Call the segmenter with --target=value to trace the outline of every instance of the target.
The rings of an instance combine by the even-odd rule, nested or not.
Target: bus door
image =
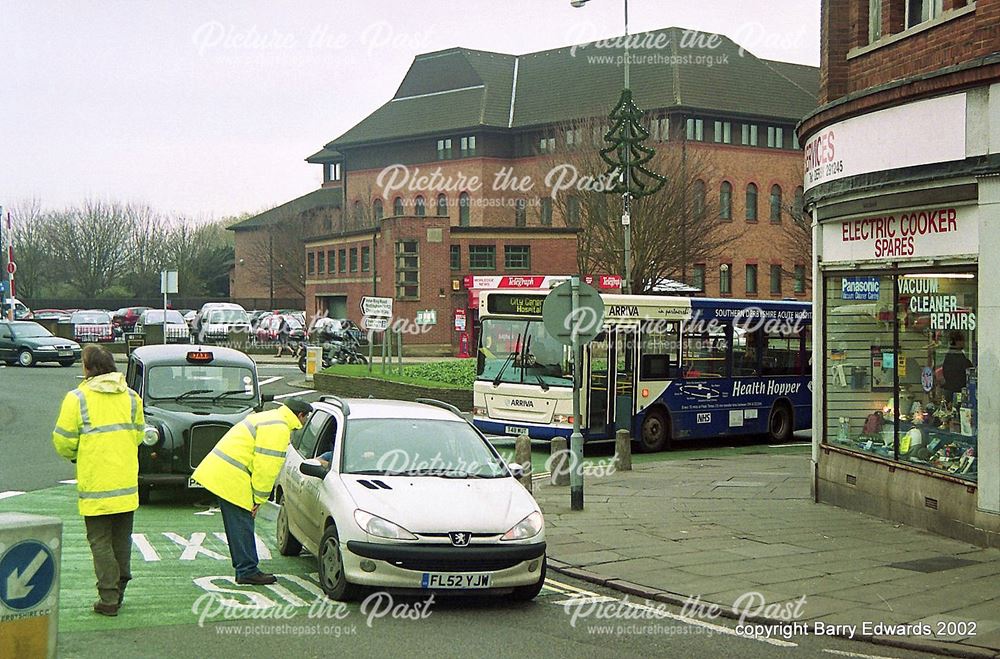
[[[612,378],[609,377],[609,365],[613,361],[609,359],[611,346],[610,335],[609,331],[603,331],[585,348],[584,353],[589,355],[589,375],[582,384],[587,398],[587,425],[589,437],[601,437],[606,435],[609,410],[609,383]],[[583,371],[586,376],[588,371]]]
[[[634,409],[635,395],[635,381],[637,361],[637,352],[638,326],[619,326],[614,329],[613,349],[615,356],[614,385],[614,403],[608,421],[608,425],[616,430],[622,429],[631,430],[631,423]]]

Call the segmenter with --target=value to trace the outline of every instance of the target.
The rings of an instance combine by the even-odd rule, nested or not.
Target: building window
[[[543,154],[555,152],[555,137],[548,137],[542,136],[539,141],[539,152]]]
[[[699,141],[703,141],[703,120],[701,119],[688,118],[686,121],[686,136],[688,140]]]
[[[670,124],[669,117],[661,117],[652,121],[653,136],[653,140],[657,142],[665,142],[669,141]]]
[[[753,295],[757,294],[758,290],[758,268],[756,264],[746,264],[745,271],[746,279],[745,283],[746,287],[746,294]]]
[[[779,185],[776,184],[772,186],[770,194],[770,219],[771,223],[780,223],[782,211],[781,207],[782,201],[782,193]]]
[[[551,226],[552,222],[552,202],[551,198],[547,197],[540,200],[540,223],[544,226]]]
[[[771,264],[770,269],[770,291],[771,295],[780,295],[782,292],[782,265]]]
[[[461,270],[461,245],[450,245],[450,270]]]
[[[749,146],[758,146],[758,129],[757,125],[751,124],[743,124],[742,129],[741,144]]]
[[[579,226],[580,222],[580,198],[574,195],[572,195],[567,198],[567,224],[570,226]]]
[[[603,146],[605,141],[605,136],[609,129],[606,125],[598,124],[593,126],[592,131],[592,141],[594,146]]]
[[[395,197],[393,204],[393,215],[397,217],[403,215],[404,211],[403,201],[401,197]]]
[[[380,198],[376,198],[373,203],[373,214],[376,221],[381,221],[384,216],[384,212],[383,203]]]
[[[868,0],[868,43],[872,43],[880,39],[882,35],[881,30],[882,0]]]
[[[325,251],[321,250],[322,251],[317,252],[317,274],[325,274]]]
[[[705,264],[695,264],[693,267],[693,273],[691,285],[700,292],[704,292],[705,288],[706,268]]]
[[[794,292],[797,294],[803,294],[806,292],[805,273],[805,265],[794,265]]]
[[[307,258],[307,273],[311,275],[315,274],[316,262],[316,256],[314,252],[309,252]]]
[[[440,160],[450,159],[452,156],[452,140],[450,139],[439,139],[437,142],[437,159]]]
[[[582,130],[579,128],[570,128],[565,131],[565,140],[568,148],[576,148],[582,144]]]
[[[358,272],[358,248],[350,248],[349,254],[350,260],[350,272],[353,273]]]
[[[714,124],[714,141],[717,143],[731,144],[731,122],[715,121]]]
[[[526,226],[526,201],[523,199],[517,199],[515,202],[515,227],[522,227]]]
[[[724,263],[720,265],[720,295],[732,295],[732,265],[728,263]]]
[[[796,150],[800,150],[801,148],[798,138],[797,134],[793,129],[792,134],[792,148]]]
[[[370,254],[371,248],[368,246],[362,246],[361,249],[361,272],[369,272],[371,268],[370,259]]]
[[[727,181],[723,181],[720,187],[720,218],[727,220],[732,220],[732,185]]]
[[[419,299],[419,266],[418,241],[397,241],[395,245],[396,257],[396,299]]]
[[[469,268],[473,270],[496,270],[495,250],[495,246],[491,245],[469,245]]]
[[[505,265],[505,269],[512,270],[530,270],[530,246],[524,245],[506,245],[504,249]]]
[[[770,126],[768,128],[767,146],[773,148],[783,148],[783,128]]]
[[[438,217],[446,217],[448,214],[448,204],[446,195],[442,193],[438,195],[436,205],[436,213]]]
[[[335,274],[336,268],[336,251],[331,249],[326,252],[326,258],[328,269],[328,273],[332,275]]]
[[[470,198],[467,192],[462,192],[459,197],[459,226],[465,227],[470,226]]]
[[[476,137],[474,136],[461,137],[460,143],[461,157],[470,157],[476,155]]]
[[[353,205],[353,220],[354,228],[358,228],[362,226],[363,220],[363,212],[362,205],[361,201],[355,201]]]
[[[324,168],[325,182],[339,181],[341,177],[341,163],[327,163]]]
[[[346,249],[338,249],[338,273],[347,273],[347,253]]]
[[[942,13],[943,5],[942,0],[906,0],[906,27],[910,28],[921,23],[935,18]]]
[[[758,189],[756,185],[751,182],[746,189],[746,220],[750,222],[756,222],[758,216],[757,211]]]
[[[415,200],[415,215],[418,217],[424,217],[426,213],[425,202],[423,196],[417,196]]]
[[[699,220],[704,219],[706,204],[706,187],[704,181],[698,179],[693,186],[693,211],[695,219]]]

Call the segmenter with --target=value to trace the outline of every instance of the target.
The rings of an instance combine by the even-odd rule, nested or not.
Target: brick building
[[[814,270],[817,322],[814,369],[814,488],[817,499],[926,528],[976,544],[996,546],[1000,539],[1000,293],[993,278],[1000,269],[1000,33],[1000,0],[823,0],[820,107],[801,122],[798,136],[805,146],[805,204],[814,221]]]
[[[558,172],[600,176],[596,152],[606,145],[607,118],[622,89],[621,49],[586,44],[518,56],[457,48],[416,56],[392,99],[308,159],[324,169],[323,190],[339,190],[342,202],[323,230],[306,236],[306,310],[358,316],[359,296],[370,293],[407,297],[400,309],[436,310],[438,327],[415,341],[457,347],[458,334],[446,332],[458,309],[474,315],[473,295],[463,288],[466,274],[564,275],[581,270],[593,274],[620,274],[622,232],[615,218],[607,236],[593,231],[596,208],[617,219],[620,201],[588,190],[579,176],[560,187]],[[685,281],[710,296],[778,298],[808,296],[810,284],[808,231],[798,229],[803,159],[793,126],[817,105],[818,71],[812,67],[759,59],[722,35],[706,35],[700,46],[684,46],[685,30],[674,28],[635,35],[631,56],[631,87],[649,133],[648,145],[699,173],[685,180],[683,215],[701,213],[727,237],[717,249],[697,249],[707,232],[689,224],[691,246],[673,272],[658,275]],[[237,227],[237,244],[259,230],[262,222],[254,217]],[[602,260],[588,257],[582,240],[606,252]],[[652,219],[669,228],[675,214],[665,210]],[[367,246],[370,261],[364,270],[361,257]],[[357,253],[357,270],[352,270],[352,249]],[[404,266],[416,258],[418,270]],[[329,255],[338,260],[331,273]]]

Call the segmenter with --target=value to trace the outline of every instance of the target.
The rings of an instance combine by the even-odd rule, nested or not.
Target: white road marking
[[[822,649],[823,652],[841,656],[852,657],[863,659],[896,659],[892,657],[880,655],[872,655],[829,649]]]
[[[65,484],[70,485],[77,484],[77,480],[75,479],[70,479],[68,480],[62,480],[58,482],[61,484]]]
[[[768,447],[773,448],[800,447],[807,447],[813,445],[810,443],[791,443],[793,444],[772,445],[768,445]]]
[[[202,544],[206,538],[206,533],[192,533],[190,541],[177,534],[170,532],[164,532],[163,535],[184,549],[180,557],[181,561],[195,560],[198,554],[204,554],[210,558],[218,560],[227,560],[225,557],[212,550],[203,547]]]
[[[259,380],[258,385],[263,386],[284,379],[284,376],[275,376],[263,380]]]
[[[5,491],[0,493],[0,499],[4,499],[24,494],[26,492],[20,491]]]
[[[757,641],[780,647],[799,647],[796,643],[758,636],[745,635],[737,633],[735,629],[666,611],[659,607],[655,608],[634,602],[604,596],[560,582],[556,582],[559,586],[570,590],[581,597],[554,603],[564,605],[576,602],[583,604],[599,602],[620,601],[624,605],[646,613],[651,617],[667,618],[691,625],[705,628],[721,634]]]
[[[148,562],[156,561],[160,561],[161,559],[158,553],[142,532],[137,534],[132,534],[132,541],[134,545],[140,552],[144,560]]]
[[[270,560],[272,557],[270,550],[255,533],[255,543],[258,553],[258,557],[262,560]],[[228,546],[228,538],[224,532],[214,532],[214,535],[219,541]]]
[[[315,393],[315,390],[304,390],[285,394],[277,395],[273,398],[276,400],[280,400],[286,398],[308,394]]]

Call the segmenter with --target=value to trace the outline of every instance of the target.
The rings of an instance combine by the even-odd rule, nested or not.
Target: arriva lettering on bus
[[[757,395],[778,396],[797,394],[801,390],[802,382],[784,382],[776,380],[770,380],[766,382],[760,381],[750,381],[744,382],[736,379],[733,383],[732,397],[737,397]]]
[[[607,309],[607,315],[617,317],[625,316],[632,317],[639,317],[638,305],[609,305]]]
[[[520,399],[510,399],[510,407],[534,408],[534,401],[530,400]]]

